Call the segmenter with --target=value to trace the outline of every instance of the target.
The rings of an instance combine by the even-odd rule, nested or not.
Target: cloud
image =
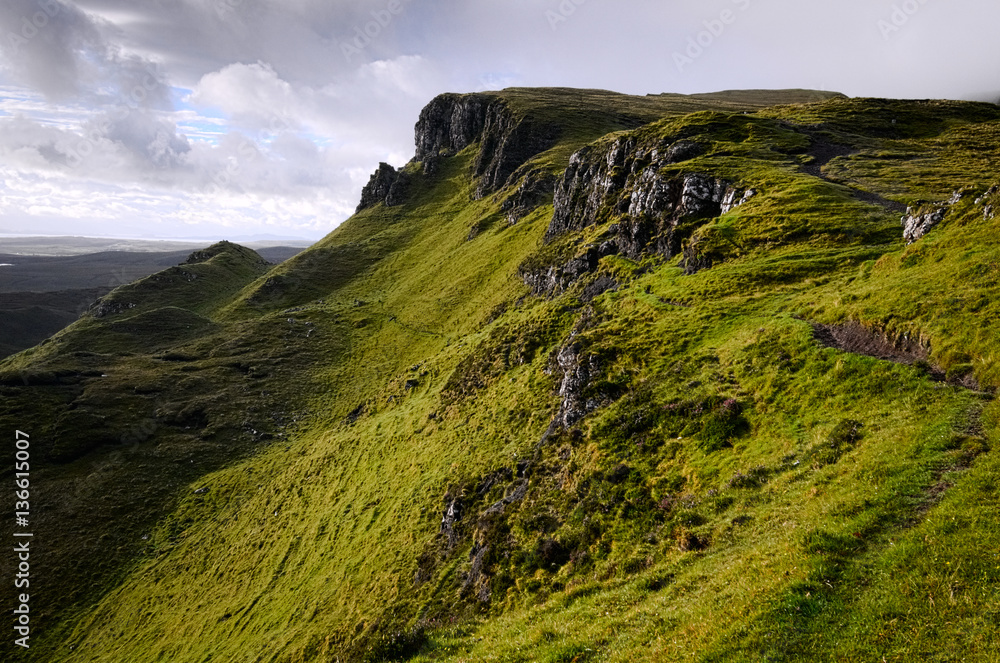
[[[258,62],[254,64],[231,64],[218,71],[207,74],[201,79],[188,100],[196,106],[216,109],[227,115],[236,123],[274,132],[284,130],[296,124],[303,111],[303,104],[291,84],[281,79],[269,64]]]
[[[349,215],[369,174],[381,160],[400,165],[413,155],[412,128],[421,108],[438,92],[494,89],[510,85],[598,87],[632,93],[699,92],[742,87],[823,87],[854,95],[977,98],[999,93],[1000,48],[990,33],[1000,8],[975,0],[849,0],[826,4],[796,0],[725,0],[658,3],[641,0],[514,0],[504,3],[415,0],[4,0],[0,10],[0,208],[7,225],[19,219],[36,227],[92,229],[132,228],[163,233],[221,233],[242,227],[320,236]],[[679,69],[674,58],[693,41],[704,43],[690,65]],[[727,10],[735,20],[718,23]]]
[[[165,107],[169,105],[169,87],[164,80],[164,74],[156,64],[136,54],[127,52],[112,39],[117,30],[111,25],[61,0],[7,0],[0,8],[0,30],[5,36],[0,42],[5,71],[13,79],[41,92],[52,100],[82,99],[92,103],[107,103],[111,101],[126,101],[148,107]]]
[[[0,29],[6,37],[0,42],[7,68],[18,80],[54,98],[62,98],[78,94],[95,73],[93,66],[85,61],[83,54],[97,55],[98,65],[107,55],[108,48],[97,25],[80,10],[59,0],[41,3],[30,0],[9,0],[0,6]]]

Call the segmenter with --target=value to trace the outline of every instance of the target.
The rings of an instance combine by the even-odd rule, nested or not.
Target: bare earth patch
[[[928,374],[934,381],[943,382],[975,391],[980,391],[980,386],[973,375],[969,374],[949,378],[945,371],[929,362],[929,349],[912,338],[892,336],[877,330],[870,329],[855,321],[842,324],[831,325],[812,323],[814,338],[823,346],[837,349],[843,351],[908,365],[912,365],[920,362],[926,367]]]

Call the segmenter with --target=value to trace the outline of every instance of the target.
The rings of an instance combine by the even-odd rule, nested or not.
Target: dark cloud
[[[113,39],[121,32],[113,24],[82,11],[78,6],[58,0],[7,0],[0,7],[0,30],[4,36],[0,43],[6,69],[13,78],[39,91],[54,100],[81,99],[92,103],[111,102],[162,108],[168,105],[170,96],[164,73],[160,67],[136,54],[127,52]]]
[[[9,0],[0,6],[0,29],[5,37],[0,42],[4,58],[11,72],[21,81],[52,97],[61,98],[79,94],[94,76],[93,66],[83,60],[83,55],[95,55],[98,62],[106,59],[108,47],[95,23],[77,8],[57,0],[38,2],[34,0]]]

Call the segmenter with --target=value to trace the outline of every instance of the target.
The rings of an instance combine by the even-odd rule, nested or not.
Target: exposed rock
[[[416,137],[416,160],[425,161],[442,153],[453,154],[478,141],[484,129],[486,118],[486,110],[489,104],[496,101],[494,97],[482,94],[444,94],[435,98],[422,110],[415,129]]]
[[[401,173],[387,163],[382,162],[362,191],[361,201],[357,208],[357,212],[373,207],[381,202],[389,205],[390,197],[393,193],[393,188],[401,177]],[[399,192],[392,199],[398,199]]]
[[[587,248],[586,252],[573,258],[564,264],[532,269],[523,267],[520,274],[522,279],[535,295],[544,296],[550,296],[563,292],[584,276],[597,271],[600,259],[606,256],[619,254],[619,248],[617,242],[610,240],[598,246],[591,246]],[[590,291],[590,299],[610,288],[617,286],[617,282],[597,292],[585,290],[585,294]]]
[[[533,157],[550,148],[557,140],[559,133],[556,127],[533,122],[529,119],[517,119],[502,101],[489,107],[481,142],[481,147],[474,166],[474,174],[480,178],[476,192],[476,198],[482,198],[508,185],[511,177],[519,168]]]
[[[89,312],[95,318],[102,318],[123,313],[136,307],[136,303],[113,301],[106,301],[103,299],[97,301],[91,308]]]
[[[594,146],[588,146],[572,155],[562,180],[557,183],[554,195],[554,216],[546,235],[547,240],[569,231],[582,229],[597,222],[597,216],[602,206],[608,206],[613,190],[623,191],[628,177],[622,168],[625,152],[635,147],[630,139],[618,139],[604,153]],[[624,212],[627,208],[616,211]]]
[[[435,175],[439,171],[442,157],[439,155],[427,155],[422,162],[422,170],[424,175],[430,176]]]
[[[1000,186],[994,185],[989,188],[984,194],[975,200],[975,204],[984,206],[983,216],[986,221],[992,220],[996,215],[996,210],[995,203],[987,202],[987,200],[994,197],[1000,192]]]
[[[912,207],[907,207],[906,214],[901,220],[904,237],[909,245],[920,239],[943,221],[952,208],[964,198],[964,191],[955,191],[950,199],[941,205],[933,208],[922,207],[918,208]],[[988,190],[983,196],[976,200],[976,204],[981,204],[990,193]],[[987,219],[992,212],[992,209],[988,208],[983,211]]]
[[[391,207],[401,205],[405,203],[411,182],[411,175],[405,171],[400,170],[397,177],[391,186],[385,200],[386,206]]]
[[[721,205],[721,214],[726,214],[734,209],[743,205],[753,198],[757,192],[751,188],[745,190],[733,187],[730,187],[723,198]]]
[[[921,214],[912,207],[908,207],[906,214],[901,220],[903,227],[903,234],[908,244],[912,244],[924,236],[932,229],[943,221],[949,208],[940,208]]]
[[[550,173],[535,171],[526,176],[517,190],[502,203],[501,209],[505,214],[509,224],[513,225],[539,207],[547,202],[554,193],[556,177]]]
[[[558,393],[563,398],[559,414],[555,418],[566,429],[599,406],[599,402],[586,394],[591,384],[600,374],[600,367],[598,359],[595,355],[586,352],[582,344],[571,336],[570,341],[558,351],[556,359],[563,376]]]
[[[487,568],[486,560],[491,548],[488,544],[474,543],[470,551],[470,568],[464,579],[462,588],[463,592],[468,592],[472,594],[482,603],[490,603],[492,596],[490,585],[490,577],[486,574]]]
[[[667,150],[664,156],[667,163],[677,163],[689,160],[701,155],[705,152],[704,146],[698,143],[686,140],[679,140],[671,145]]]
[[[440,532],[445,541],[449,549],[453,548],[460,538],[460,533],[458,529],[458,524],[462,517],[462,505],[460,499],[456,498],[448,501],[442,519],[440,527]]]
[[[601,275],[591,283],[585,287],[580,296],[581,302],[588,303],[605,292],[616,289],[619,284],[615,279],[607,275]]]
[[[473,167],[473,175],[479,178],[475,194],[476,198],[482,198],[503,188],[517,169],[533,157],[551,147],[559,136],[558,127],[516,115],[502,98],[488,94],[471,94],[467,95],[445,94],[436,98],[423,110],[416,126],[416,161],[422,161],[442,155],[453,154],[475,143],[481,143]]]
[[[521,501],[526,496],[529,483],[526,479],[517,484],[515,488],[501,499],[493,504],[484,511],[480,518],[480,528],[482,529],[483,524],[489,516],[495,516],[503,513],[508,505]]]
[[[749,200],[756,191],[738,187],[725,180],[697,173],[667,176],[661,172],[664,167],[700,153],[700,146],[687,140],[653,148],[637,145],[635,137],[625,135],[602,147],[589,146],[574,154],[562,179],[557,184],[554,196],[554,216],[545,237],[549,241],[566,232],[577,231],[609,218],[624,217],[613,227],[621,253],[634,259],[652,250],[669,258],[680,253],[683,241],[691,229],[678,229],[682,222],[691,219],[715,217],[728,212]]]

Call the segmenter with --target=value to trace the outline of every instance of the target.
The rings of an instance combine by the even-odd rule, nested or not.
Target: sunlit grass
[[[53,508],[53,522],[81,523],[48,539],[79,560],[68,577],[78,584],[53,627],[41,633],[35,661],[309,661],[406,659],[425,661],[685,661],[996,660],[1000,547],[995,484],[998,411],[990,395],[932,380],[925,365],[901,365],[820,346],[809,323],[857,320],[880,332],[909,335],[929,346],[929,362],[954,375],[972,374],[983,389],[996,388],[996,225],[973,200],[989,186],[981,170],[996,155],[975,133],[997,119],[991,106],[844,100],[751,113],[755,99],[730,95],[694,115],[667,118],[634,133],[640,141],[698,140],[711,149],[664,174],[708,172],[759,190],[750,203],[697,229],[716,265],[689,277],[673,260],[604,258],[600,270],[620,286],[584,304],[579,284],[552,300],[528,296],[518,270],[573,255],[601,238],[615,217],[543,248],[551,204],[510,226],[492,196],[474,201],[469,172],[476,146],[446,161],[436,176],[415,175],[408,205],[365,210],[311,249],[265,274],[241,253],[225,253],[195,270],[201,278],[135,286],[143,300],[125,315],[81,322],[46,345],[4,362],[5,391],[34,422],[55,410],[67,417],[36,429],[54,437],[68,427],[87,431],[52,446],[42,480],[74,497]],[[535,165],[554,168],[582,143],[685,110],[689,100],[518,90],[507,94],[515,111],[566,124],[564,138]],[[847,184],[887,196],[946,195],[966,182],[976,186],[939,229],[905,248],[896,215],[856,199]],[[595,410],[570,429],[542,438],[559,408],[557,352],[571,335],[600,368],[591,393]],[[815,131],[867,151],[827,167],[843,184],[817,179],[800,170]],[[452,550],[438,536],[447,498],[465,505],[464,530]],[[491,546],[484,603],[468,588],[475,543]],[[492,521],[479,517],[524,479],[527,489]],[[145,420],[152,428],[124,447],[121,434]],[[12,387],[21,376],[40,386],[30,393]],[[85,369],[104,377],[69,385]],[[941,167],[925,182],[927,158]]]

